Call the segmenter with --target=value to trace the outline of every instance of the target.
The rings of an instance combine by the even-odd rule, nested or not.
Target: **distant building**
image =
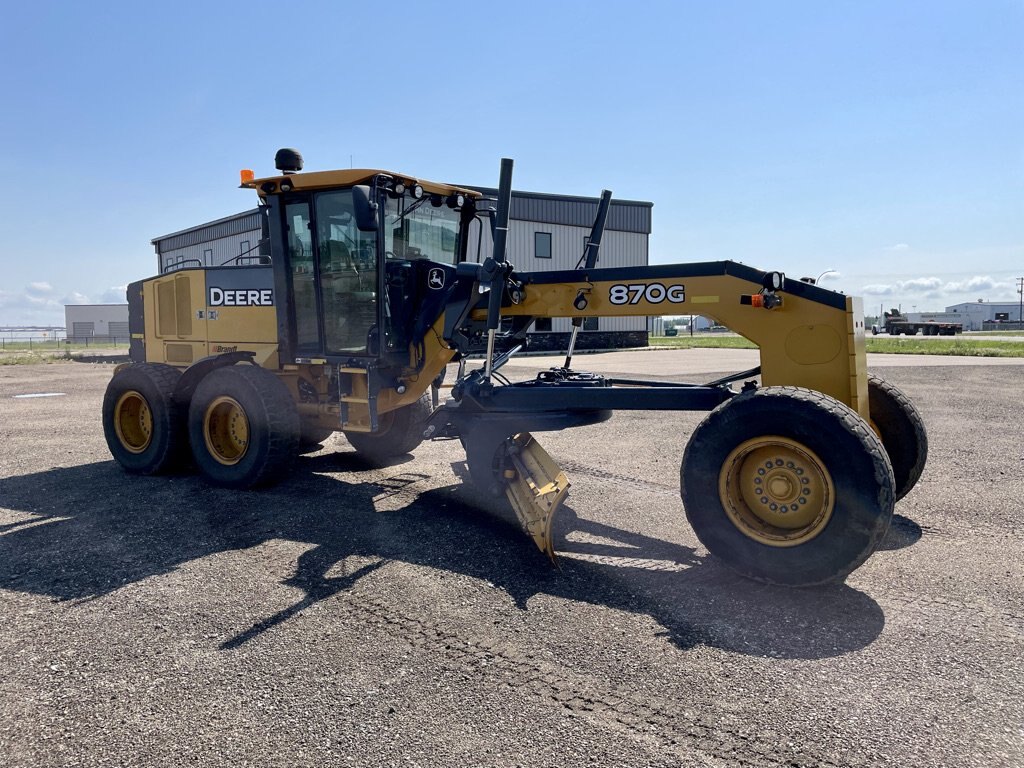
[[[507,243],[507,258],[520,272],[574,270],[582,255],[599,207],[596,198],[513,191],[510,210],[510,222]],[[612,199],[601,246],[598,267],[646,266],[649,262],[649,242],[653,203]],[[576,347],[582,349],[647,346],[649,325],[646,317],[586,318]],[[530,348],[536,350],[558,350],[566,348],[573,327],[569,318],[542,318],[537,320],[530,336]],[[491,253],[490,228],[482,227],[478,241],[479,252],[484,258]],[[496,188],[475,187],[489,197],[497,197]],[[471,247],[470,259],[477,258]]]
[[[127,343],[130,339],[128,316],[128,304],[72,305],[65,305],[66,335],[68,342],[84,343],[93,342],[106,342]]]
[[[998,323],[1008,322],[1016,324],[1021,323],[1019,302],[1007,303],[985,302],[966,302],[946,307],[946,313],[953,313],[963,325],[964,330],[984,330],[984,323]]]
[[[156,238],[152,242],[156,250],[158,274],[186,267],[217,266],[229,263],[258,263],[260,243],[266,237],[261,209],[257,208]]]
[[[598,206],[598,198],[567,196],[514,191],[511,203],[507,258],[520,272],[574,269],[583,253]],[[189,267],[258,263],[261,253],[267,253],[262,243],[267,236],[261,209],[257,208],[156,238],[152,242],[156,252],[158,274]],[[646,266],[649,262],[648,242],[651,229],[652,203],[612,199],[600,252],[599,267]],[[641,346],[647,345],[648,323],[645,317],[607,318],[586,318],[577,345],[578,349]],[[529,336],[531,349],[565,349],[571,332],[571,321],[566,318],[541,318]],[[469,258],[473,261],[491,254],[491,234],[488,226],[471,229]],[[487,196],[494,197],[497,191],[491,188],[475,187]]]

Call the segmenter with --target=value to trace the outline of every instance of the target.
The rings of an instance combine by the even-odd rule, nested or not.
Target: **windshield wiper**
[[[430,198],[425,194],[424,196],[407,207],[405,211],[395,219],[395,223],[401,222],[404,218],[423,205]]]

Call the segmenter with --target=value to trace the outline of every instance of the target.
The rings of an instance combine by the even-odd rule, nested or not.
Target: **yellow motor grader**
[[[616,410],[710,410],[689,439],[680,466],[682,506],[698,537],[710,552],[750,579],[802,586],[841,580],[869,556],[888,528],[895,502],[914,486],[924,466],[928,443],[919,413],[902,392],[867,372],[860,300],[732,261],[611,268],[596,267],[611,194],[604,191],[583,257],[575,270],[521,272],[505,259],[513,162],[503,160],[496,205],[474,190],[380,170],[303,171],[299,152],[281,149],[275,158],[279,175],[262,178],[243,170],[242,187],[257,191],[265,232],[254,256],[217,267],[186,263],[176,270],[128,286],[132,362],[117,368],[103,399],[103,429],[113,457],[130,473],[155,474],[192,463],[214,485],[240,489],[269,484],[282,476],[301,448],[340,430],[355,449],[375,461],[410,452],[425,439],[459,439],[466,450],[470,479],[487,492],[506,496],[539,548],[553,558],[552,521],[568,490],[568,479],[533,435],[604,421]],[[752,340],[760,349],[760,366],[700,385],[616,379],[576,370],[571,365],[577,331],[586,317],[647,316],[682,312],[704,315]],[[575,326],[564,365],[514,384],[499,369],[519,350],[536,318],[569,317]],[[486,225],[492,231],[493,255],[469,257],[471,244]],[[450,362],[460,363],[449,399],[439,405],[438,387]],[[483,352],[483,364],[467,371],[466,359]]]

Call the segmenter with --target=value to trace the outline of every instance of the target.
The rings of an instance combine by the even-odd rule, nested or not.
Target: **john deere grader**
[[[802,586],[841,580],[871,554],[888,528],[895,502],[913,487],[926,463],[927,441],[919,413],[896,388],[867,373],[860,300],[732,261],[598,269],[597,264],[611,193],[602,193],[590,238],[576,270],[521,272],[505,259],[513,162],[503,160],[496,202],[475,191],[380,170],[303,171],[299,153],[282,149],[275,158],[279,175],[263,178],[243,170],[242,187],[256,190],[265,233],[255,252],[218,267],[186,262],[177,270],[129,285],[131,362],[116,369],[103,401],[104,433],[113,456],[130,473],[155,474],[193,463],[211,484],[240,490],[279,480],[301,448],[340,430],[355,449],[375,461],[410,452],[425,439],[460,439],[473,484],[508,501],[539,548],[553,559],[552,523],[570,484],[533,435],[603,422],[616,410],[710,410],[687,442],[680,469],[682,504],[695,533],[710,552],[750,579]],[[573,346],[584,318],[692,313],[708,316],[759,345],[760,366],[701,385],[617,379],[572,369]],[[572,317],[574,328],[564,365],[512,384],[499,370],[519,350],[536,318]],[[439,404],[439,387],[449,362],[460,363],[449,397]],[[484,227],[490,227],[493,253],[484,259],[479,253]],[[468,357],[482,353],[482,363],[466,366]]]

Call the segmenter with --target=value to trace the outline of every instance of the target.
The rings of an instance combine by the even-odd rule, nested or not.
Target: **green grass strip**
[[[1024,357],[1024,341],[1000,341],[981,338],[974,340],[958,338],[943,339],[883,338],[867,337],[866,342],[867,351],[873,353],[884,353],[930,355],[944,355],[978,357]],[[755,349],[756,345],[742,337],[731,335],[717,336],[704,336],[650,337],[650,345],[655,348],[676,349],[709,348],[740,349]]]

